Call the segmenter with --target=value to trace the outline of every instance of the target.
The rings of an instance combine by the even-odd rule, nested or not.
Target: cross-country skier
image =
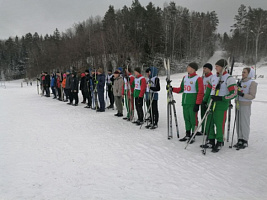
[[[64,102],[68,102],[66,88],[65,89],[66,85],[66,82],[67,76],[65,72],[63,75],[62,87],[64,92],[63,96],[65,95],[66,96],[66,100],[65,98]],[[63,97],[62,101],[64,98],[65,97]]]
[[[85,84],[83,90],[84,88],[85,97],[87,100],[87,106],[84,107],[87,108],[91,108],[92,104],[91,91],[92,93],[91,88],[91,81],[92,83],[91,78],[92,78],[89,73],[89,70],[85,70]]]
[[[83,98],[83,101],[81,103],[85,104],[86,102],[86,87],[87,89],[86,84],[86,80],[85,73],[81,73],[80,88]]]
[[[238,140],[237,144],[233,146],[241,150],[247,147],[248,147],[248,142],[250,131],[250,124],[251,108],[252,100],[256,97],[257,87],[257,83],[253,80],[251,79],[253,78],[255,74],[254,69],[250,68],[244,68],[242,72],[242,79],[239,85],[238,86],[238,97],[236,100],[236,104],[239,104],[237,110],[237,116],[236,120],[237,128],[236,126]]]
[[[206,130],[208,137],[208,143],[201,147],[207,148],[211,148],[214,153],[218,152],[224,144],[224,135],[225,123],[230,100],[236,98],[237,94],[237,87],[235,79],[227,73],[226,67],[228,63],[225,59],[221,59],[215,63],[215,67],[217,74],[212,76],[211,81],[208,85],[205,96],[203,101],[209,103],[210,99],[212,99],[215,106],[211,113],[208,117],[206,125]],[[218,95],[216,95],[216,91],[219,91]],[[217,128],[215,133],[214,126]],[[217,142],[214,141],[217,140]]]
[[[97,81],[97,93],[99,100],[100,105],[98,110],[96,111],[99,112],[105,112],[105,106],[104,95],[105,79],[105,74],[103,73],[103,69],[101,68],[99,68],[97,72],[98,72]]]
[[[114,75],[112,74],[112,70],[108,70],[108,73],[106,77],[106,88],[108,95],[110,103],[110,105],[106,108],[110,109],[114,108],[114,97],[112,89],[112,87],[114,80]]]
[[[196,72],[198,70],[198,66],[197,63],[193,62],[187,66],[187,69],[188,75],[184,76],[180,86],[179,88],[172,88],[173,92],[178,93],[183,93],[182,99],[183,113],[185,123],[186,135],[185,137],[179,140],[180,141],[184,142],[185,141],[190,140],[191,136],[192,136],[195,129],[198,124],[198,117],[199,105],[201,105],[203,99],[204,93],[203,81],[202,78],[197,75]],[[194,141],[194,138],[192,138],[191,143],[195,142]]]
[[[61,73],[58,71],[57,70],[56,77],[56,87],[58,96],[58,100],[62,101],[62,92],[61,94],[62,90],[61,92],[62,77]]]
[[[204,95],[205,95],[208,84],[210,82],[212,75],[213,66],[209,63],[206,63],[203,67],[203,78],[202,76],[203,81],[204,91]],[[207,109],[207,102],[203,101],[201,105],[201,119],[203,118]],[[204,123],[202,126],[202,130],[200,134],[198,133],[195,135],[202,135],[204,132]]]
[[[148,101],[148,111],[146,111],[151,113],[150,119],[150,123],[146,128],[154,129],[158,127],[159,112],[158,111],[158,102],[159,96],[158,98],[158,93],[160,90],[160,81],[158,77],[157,76],[158,72],[157,68],[152,66],[152,67],[149,68],[148,73],[148,93],[147,97]]]
[[[144,119],[143,106],[143,100],[146,89],[146,79],[142,76],[141,72],[141,68],[140,67],[136,67],[134,70],[135,78],[135,87],[134,91],[135,105],[138,117],[137,121],[133,122],[135,123],[138,125],[144,124],[143,123]]]
[[[65,92],[66,96],[66,100],[70,99],[71,91],[71,83],[72,75],[71,77],[70,72],[68,69],[66,72],[67,77],[66,77]]]
[[[76,78],[77,73],[76,72],[72,72],[71,76],[72,76],[71,82],[70,97],[70,103],[68,103],[69,105],[78,106],[78,96],[79,82],[77,76]],[[73,104],[73,99],[75,100],[75,104]]]
[[[128,70],[126,67],[124,71],[125,72],[124,77],[123,94],[125,98],[125,104],[127,112],[127,116],[124,118],[122,119],[129,121],[130,121],[133,119],[134,115],[134,91],[135,85],[134,81],[135,79],[133,75],[131,73],[131,68],[128,67]]]
[[[49,90],[50,86],[50,75],[46,72],[45,71],[45,75],[44,84],[46,93],[46,97],[50,97],[50,88]]]
[[[51,80],[50,84],[52,92],[54,96],[53,99],[54,99],[58,98],[55,96],[57,96],[56,89],[56,77],[54,73],[52,74],[51,75]]]
[[[122,95],[123,91],[123,79],[120,75],[120,73],[117,69],[114,73],[114,77],[113,92],[115,100],[115,102],[118,112],[113,116],[122,117],[123,115],[123,107],[122,103],[123,93]]]

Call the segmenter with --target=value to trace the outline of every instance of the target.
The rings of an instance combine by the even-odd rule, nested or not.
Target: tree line
[[[121,9],[115,10],[113,6],[109,7],[104,17],[96,16],[76,24],[71,28],[61,33],[56,29],[53,34],[43,36],[36,33],[28,33],[20,38],[16,37],[0,41],[0,68],[11,78],[34,77],[42,71],[46,71],[51,72],[57,70],[76,69],[94,67],[102,67],[106,70],[110,68],[114,68],[125,65],[125,61],[130,61],[132,66],[153,65],[158,67],[163,66],[161,57],[169,57],[173,61],[179,62],[207,58],[213,54],[216,40],[216,31],[218,23],[217,15],[214,11],[205,13],[193,11],[191,12],[186,8],[177,5],[173,2],[164,5],[164,8],[156,7],[151,1],[147,6],[142,6],[138,0],[134,0],[130,7],[125,6]]]
[[[229,55],[232,55],[236,57],[238,61],[251,65],[255,64],[257,62],[262,58],[266,57],[267,53],[267,11],[260,8],[256,8],[246,7],[245,5],[241,5],[238,10],[238,12],[235,16],[235,22],[231,29],[231,34],[223,33],[225,34],[221,37],[222,45]],[[256,56],[256,44],[257,46],[257,59]]]

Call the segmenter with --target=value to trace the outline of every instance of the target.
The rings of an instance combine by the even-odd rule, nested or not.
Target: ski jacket
[[[128,95],[130,95],[129,87],[128,82],[129,79],[130,81],[131,94],[133,97],[135,85],[135,81],[133,80],[135,80],[134,76],[130,73],[129,73],[128,77],[124,77],[124,82],[122,94],[123,96],[126,92],[127,91],[128,91]]]
[[[86,83],[86,77],[82,77],[80,83],[80,90],[83,91],[85,87]]]
[[[156,67],[150,67],[151,74],[150,75],[149,79],[147,80],[147,84],[148,92],[146,94],[146,98],[149,99],[149,93],[153,95],[153,100],[157,100],[159,99],[158,95],[158,91],[160,91],[160,81],[158,77],[157,78],[158,71]]]
[[[218,97],[219,96],[223,97],[222,98],[222,101],[220,101],[216,102],[216,109],[225,111],[228,109],[229,105],[229,101],[237,97],[237,87],[235,79],[226,72],[224,72],[221,78],[221,84]],[[208,85],[207,88],[204,98],[203,102],[209,102],[210,100],[211,95],[215,95],[216,87],[220,78],[218,74],[212,76],[211,81]]]
[[[72,76],[71,83],[71,92],[74,92],[75,89],[78,94],[79,89],[78,91],[79,86],[78,88],[79,84],[79,82],[77,77],[75,75],[73,78]]]
[[[52,76],[51,81],[51,85],[50,83],[51,87],[55,87],[56,85],[56,80],[55,76]]]
[[[212,73],[208,73],[210,74],[205,74],[205,76],[203,78],[204,94],[206,93],[207,86],[208,88],[208,83],[210,82],[212,77]]]
[[[143,98],[146,91],[146,79],[140,74],[135,78],[134,82],[135,81],[134,97],[135,98],[139,98],[137,97]]]
[[[65,90],[66,89],[71,89],[71,80],[72,78],[70,74],[68,74],[66,78]]]
[[[120,76],[118,76],[118,77],[114,79],[113,88],[113,92],[114,96],[121,96],[123,95],[122,92],[123,85],[124,81],[123,83],[123,78]]]
[[[185,105],[193,105],[198,104],[199,106],[202,102],[204,94],[204,90],[203,81],[201,77],[200,77],[195,73],[191,74],[187,74],[189,75],[183,77],[183,79],[179,88],[173,88],[173,92],[176,93],[183,93],[182,100],[182,106]]]
[[[113,74],[109,75],[109,73],[106,77],[106,84],[109,85],[113,85],[114,81],[114,75]]]
[[[56,87],[59,88],[61,88],[61,78],[58,74],[57,76],[56,83]]]
[[[62,85],[62,86],[65,90],[66,82],[66,78],[63,78]]]
[[[238,88],[240,91],[244,93],[244,95],[243,97],[239,96],[238,97],[236,100],[238,99],[240,105],[247,106],[251,105],[252,104],[252,100],[255,99],[257,91],[257,87],[258,83],[257,83],[253,80],[251,78],[241,79],[241,84]]]
[[[104,91],[105,83],[105,75],[103,74],[99,74],[97,77],[97,89],[100,93],[100,91]]]

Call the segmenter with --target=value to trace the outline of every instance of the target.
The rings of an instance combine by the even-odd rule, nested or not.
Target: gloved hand
[[[238,91],[238,95],[242,97],[244,96],[244,93],[240,91]]]
[[[193,109],[194,112],[198,112],[199,110],[199,104],[195,104],[194,108]]]
[[[168,90],[172,91],[173,89],[171,85],[166,85],[166,90]]]
[[[205,108],[209,107],[207,106],[207,102],[204,101],[203,100],[201,105]]]
[[[216,90],[220,90],[221,84],[219,82],[216,87]]]
[[[143,102],[143,98],[142,97],[138,97],[138,101],[137,102],[138,104],[142,104]]]
[[[218,96],[212,95],[211,98],[214,102],[218,101],[222,101],[222,96]]]

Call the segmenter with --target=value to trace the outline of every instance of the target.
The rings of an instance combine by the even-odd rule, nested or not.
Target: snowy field
[[[85,109],[83,104],[75,107],[59,101],[37,95],[36,81],[32,86],[25,86],[21,88],[20,81],[5,82],[6,89],[0,86],[0,200],[127,200],[176,200],[181,199],[230,200],[235,199],[250,200],[267,199],[267,136],[265,116],[267,111],[267,66],[259,68],[258,73],[265,76],[261,79],[256,79],[259,84],[257,97],[252,106],[251,127],[251,134],[248,148],[238,151],[228,148],[230,143],[226,143],[220,152],[215,154],[208,150],[205,156],[201,153],[202,136],[197,136],[196,141],[185,150],[185,143],[179,142],[175,136],[172,140],[167,140],[165,77],[161,77],[161,88],[159,104],[160,120],[158,129],[154,130],[140,129],[136,125],[113,116],[117,110],[108,110],[104,113],[97,113],[90,109]],[[180,136],[183,137],[185,132],[181,106],[181,95],[175,94]],[[177,74],[171,76],[173,86],[178,86],[184,74]],[[242,67],[237,67],[234,73],[241,75]],[[216,58],[209,60],[214,64]]]

